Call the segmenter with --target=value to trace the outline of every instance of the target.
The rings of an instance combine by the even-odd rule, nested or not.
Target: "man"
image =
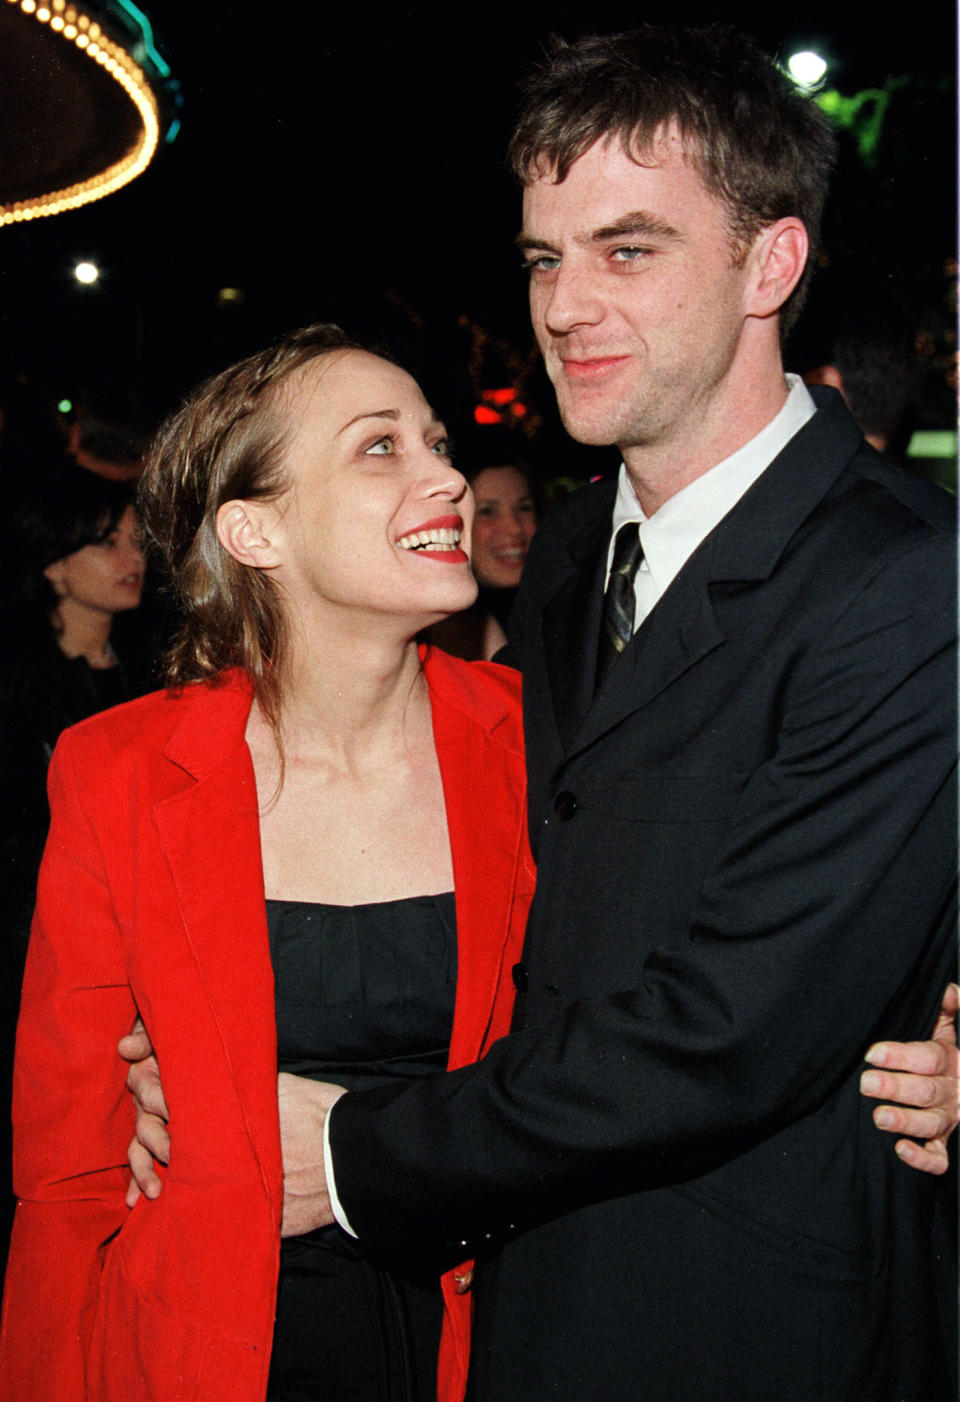
[[[484,1402],[553,1398],[568,1402],[934,1398],[949,1395],[929,1263],[935,1184],[907,1173],[865,1121],[857,1087],[863,1049],[877,1034],[917,1037],[930,1028],[952,961],[954,683],[951,514],[946,501],[870,453],[836,395],[813,401],[782,375],[780,328],[798,307],[833,154],[827,126],[751,45],[721,32],[643,31],[563,48],[532,85],[512,151],[524,188],[524,231],[534,325],[568,430],[583,442],[621,446],[621,478],[584,490],[547,519],[534,540],[512,630],[509,659],[523,669],[532,833],[539,881],[521,966],[515,1029],[477,1066],[408,1087],[343,1096],[329,1116],[329,1146],[342,1213],[361,1240],[376,1245],[431,1239],[463,1253],[479,1245],[469,1397]],[[317,1128],[330,1098],[311,1087],[292,1116],[280,1108],[293,1204],[309,1225],[324,1211]]]
[[[523,250],[530,268],[532,319],[567,429],[584,443],[618,443],[625,459],[619,482],[588,489],[547,522],[534,542],[510,644],[524,675],[530,804],[540,879],[521,969],[516,1032],[476,1068],[409,1091],[345,1098],[329,1118],[333,1164],[344,1211],[362,1240],[388,1240],[402,1230],[491,1243],[476,1277],[473,1394],[479,1398],[858,1398],[938,1395],[947,1385],[935,1356],[935,1307],[924,1270],[930,1197],[873,1136],[855,1133],[861,1049],[879,1032],[917,1036],[930,1025],[952,959],[953,546],[949,505],[870,455],[839,402],[786,387],[780,356],[780,323],[793,315],[817,230],[833,148],[824,121],[747,43],[721,35],[647,31],[563,49],[533,84],[512,151],[524,188]],[[628,521],[640,521],[635,635],[598,683],[603,591],[613,538]]]

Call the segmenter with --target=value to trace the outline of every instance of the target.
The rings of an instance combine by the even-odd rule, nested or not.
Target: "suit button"
[[[529,973],[525,964],[521,963],[516,963],[512,969],[512,976],[515,988],[518,992],[522,992],[526,991],[529,981]]]
[[[576,797],[571,791],[562,791],[555,800],[555,814],[560,821],[568,821],[575,815],[578,806]]]

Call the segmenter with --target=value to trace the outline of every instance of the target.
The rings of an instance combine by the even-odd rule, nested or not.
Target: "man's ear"
[[[791,216],[781,219],[761,230],[750,249],[748,259],[755,272],[750,288],[748,314],[760,317],[767,317],[779,311],[797,285],[805,268],[809,252],[809,240],[803,221]]]
[[[274,516],[267,502],[236,499],[224,503],[217,512],[216,523],[217,536],[224,549],[240,563],[251,567],[265,569],[274,568],[279,562],[279,555],[271,538]]]

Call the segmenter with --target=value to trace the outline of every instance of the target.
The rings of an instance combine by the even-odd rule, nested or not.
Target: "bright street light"
[[[97,265],[88,261],[81,261],[76,264],[73,271],[75,279],[82,284],[89,285],[94,283],[99,279],[100,271]]]
[[[788,72],[795,83],[806,89],[811,89],[817,86],[823,79],[827,71],[827,63],[821,56],[811,51],[803,51],[791,55],[787,64]]]

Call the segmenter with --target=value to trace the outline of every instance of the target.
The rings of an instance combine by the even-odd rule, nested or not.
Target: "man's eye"
[[[364,450],[365,454],[370,455],[391,455],[394,451],[394,444],[393,439],[389,436],[385,436],[379,439]]]
[[[560,267],[560,257],[556,255],[542,255],[532,255],[525,258],[522,263],[523,270],[533,273],[552,273]]]
[[[621,247],[614,250],[612,256],[615,261],[624,262],[636,262],[651,251],[642,247]]]
[[[431,450],[439,456],[449,459],[453,456],[453,447],[451,439],[444,437],[431,444]]]

